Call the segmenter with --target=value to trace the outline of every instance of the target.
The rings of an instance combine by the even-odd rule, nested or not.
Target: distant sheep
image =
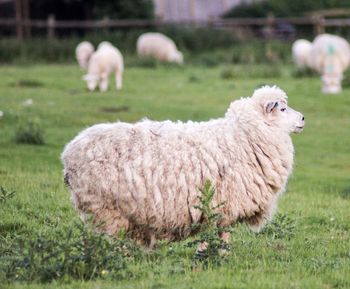
[[[79,66],[83,69],[87,69],[88,62],[90,58],[94,51],[94,47],[93,46],[90,42],[86,41],[83,41],[77,46],[75,51],[77,62],[78,60]]]
[[[97,50],[103,47],[104,46],[108,46],[113,47],[113,43],[112,45],[111,43],[107,41],[103,41],[100,43],[99,44],[97,48]]]
[[[303,39],[299,39],[294,42],[292,46],[292,54],[294,62],[298,68],[302,69],[307,67],[309,66],[310,52],[312,47],[312,43],[310,41]]]
[[[165,62],[172,62],[180,64],[183,64],[183,55],[177,48],[174,42],[168,37],[160,33],[144,33],[138,38],[137,43],[137,50],[139,57],[143,58],[147,58],[147,57],[156,59]]]
[[[108,81],[109,75],[113,72],[115,72],[116,89],[119,90],[122,88],[122,81],[123,77],[124,65],[123,56],[117,48],[110,44],[100,45],[97,51],[93,53],[90,59],[88,66],[88,73],[82,78],[87,82],[87,86],[90,91],[95,90],[96,86],[99,86],[100,91],[106,91],[108,88]]]
[[[327,34],[324,34],[317,36],[313,42],[312,48],[310,54],[310,63],[311,67],[321,74],[322,83],[323,83],[322,91],[325,93],[337,93],[341,91],[341,82],[343,78],[343,73],[348,67],[350,63],[350,48],[349,44],[345,39],[335,35]]]
[[[202,212],[194,207],[198,202],[199,190],[207,179],[211,180],[216,189],[212,205],[224,204],[216,210],[223,216],[218,226],[229,226],[241,220],[246,222],[254,230],[258,231],[273,217],[279,196],[285,191],[287,180],[292,170],[294,151],[290,133],[303,131],[304,119],[303,115],[287,106],[287,95],[279,88],[266,86],[255,91],[252,97],[245,98],[232,102],[225,117],[204,122],[175,122],[167,121],[159,122],[147,120],[132,124],[122,122],[98,124],[83,131],[66,146],[62,155],[65,180],[71,190],[73,203],[84,219],[85,214],[91,214],[96,223],[102,223],[100,229],[110,234],[115,234],[120,230],[124,230],[140,243],[153,244],[156,239],[178,240],[191,234],[191,224],[203,222]]]

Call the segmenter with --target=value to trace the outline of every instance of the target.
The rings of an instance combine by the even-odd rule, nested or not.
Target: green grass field
[[[81,79],[82,73],[75,65],[42,65],[38,66],[0,66],[0,109],[5,114],[0,120],[0,186],[8,192],[15,191],[14,196],[2,197],[0,204],[0,288],[168,288],[350,288],[350,88],[345,89],[340,95],[324,95],[320,93],[320,82],[318,78],[292,78],[290,67],[282,67],[281,76],[274,78],[264,78],[263,71],[269,67],[255,67],[263,72],[259,75],[245,74],[246,67],[236,67],[234,76],[223,77],[223,67],[212,68],[193,66],[183,68],[160,66],[155,69],[135,67],[126,70],[123,91],[116,93],[113,81],[107,94],[87,92]],[[18,247],[17,255],[32,253],[28,243],[39,235],[65,243],[65,233],[80,221],[71,204],[68,190],[64,187],[60,157],[65,144],[83,129],[96,123],[119,120],[134,122],[146,117],[157,120],[205,120],[223,116],[230,102],[242,96],[250,96],[254,89],[263,84],[276,84],[288,93],[290,106],[304,113],[306,120],[306,128],[302,134],[293,136],[296,153],[295,158],[295,167],[286,192],[279,202],[279,218],[267,233],[253,234],[242,223],[233,228],[230,253],[220,265],[209,264],[208,268],[192,265],[195,249],[187,246],[188,240],[172,244],[161,244],[153,251],[139,251],[129,258],[116,277],[105,272],[97,273],[100,277],[94,280],[87,278],[74,278],[68,273],[63,276],[56,276],[51,284],[40,282],[40,272],[27,273],[24,268],[10,267],[11,249],[19,239],[28,240]],[[14,139],[19,125],[33,119],[39,122],[44,131],[45,145],[15,144]],[[32,106],[24,106],[23,102],[28,99],[34,100]],[[37,249],[45,255],[45,248]],[[107,249],[103,254],[110,255]]]

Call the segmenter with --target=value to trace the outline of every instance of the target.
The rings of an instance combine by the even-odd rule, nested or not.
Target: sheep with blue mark
[[[341,82],[344,76],[343,76],[350,63],[350,47],[348,42],[343,38],[336,35],[326,34],[321,34],[314,39],[311,51],[310,52],[310,66],[319,73],[321,74],[322,86],[322,93],[329,93],[333,94],[341,92],[342,88]]]

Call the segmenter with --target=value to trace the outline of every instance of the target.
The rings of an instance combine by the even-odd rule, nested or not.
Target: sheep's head
[[[243,98],[232,103],[225,116],[231,118],[246,126],[250,123],[250,127],[255,127],[261,124],[267,125],[269,127],[273,127],[287,133],[297,133],[302,131],[304,127],[304,116],[300,113],[289,107],[287,101],[287,96],[284,91],[277,87],[264,86],[264,87],[257,89],[251,98]]]
[[[183,64],[184,62],[183,58],[183,54],[179,51],[174,51],[176,52],[172,53],[170,59],[171,57],[170,61],[173,62],[174,62],[178,64]]]
[[[99,81],[99,79],[98,75],[91,74],[87,74],[83,76],[83,80],[86,81],[87,85],[87,88],[91,91],[95,90],[96,87]]]
[[[300,112],[296,111],[288,106],[287,100],[287,96],[285,92],[279,88],[275,86],[271,87],[265,86],[253,92],[252,100],[256,103],[258,103],[259,108],[262,112],[264,120],[267,125],[277,127],[284,131],[288,133],[298,133],[302,131],[305,125],[304,116]]]

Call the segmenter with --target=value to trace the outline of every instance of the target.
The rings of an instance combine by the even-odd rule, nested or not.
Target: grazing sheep
[[[94,47],[93,46],[90,42],[86,41],[83,41],[77,46],[75,51],[77,62],[78,60],[79,66],[83,69],[87,69],[87,66],[90,58],[94,51]]]
[[[294,42],[292,46],[292,53],[293,59],[296,65],[300,70],[309,66],[310,52],[312,47],[312,43],[310,41],[303,39],[299,39]]]
[[[96,90],[95,89],[98,84],[100,91],[106,91],[108,88],[108,78],[111,73],[115,71],[115,75],[116,89],[119,90],[122,88],[122,79],[124,68],[123,56],[118,49],[111,44],[105,44],[99,46],[98,50],[92,55],[88,65],[88,73],[82,78],[87,82],[87,86],[90,91]]]
[[[266,86],[255,91],[252,97],[245,98],[232,102],[225,117],[204,122],[175,122],[167,121],[159,122],[147,120],[132,124],[122,122],[98,124],[83,131],[66,146],[62,155],[65,181],[71,190],[73,203],[83,218],[87,214],[92,214],[95,223],[102,223],[100,229],[110,234],[116,234],[120,229],[129,232],[130,236],[141,243],[152,245],[156,239],[178,240],[191,234],[191,224],[203,222],[202,212],[194,207],[198,202],[199,190],[207,179],[211,180],[216,189],[212,205],[223,203],[217,210],[223,216],[218,226],[229,226],[239,221],[246,221],[252,230],[259,231],[273,216],[278,198],[285,190],[288,177],[292,171],[294,151],[290,133],[303,131],[304,119],[302,114],[288,107],[286,94],[280,88]]]
[[[172,62],[180,64],[183,64],[183,54],[179,51],[178,51],[176,46],[174,42],[168,37],[160,33],[144,33],[138,38],[137,43],[137,51],[140,58],[148,57],[156,59],[165,62]]]
[[[344,71],[347,69],[350,63],[350,47],[348,42],[344,39],[338,36],[329,34],[323,34],[318,36],[317,36],[313,42],[312,48],[310,54],[310,66],[314,69],[321,74],[322,84],[323,82],[322,92],[327,93],[336,93],[340,92],[342,88],[341,83],[343,76]]]
[[[107,46],[114,47],[112,43],[111,45],[111,43],[107,41],[104,41],[100,43],[99,44],[97,48],[97,50],[103,47],[103,46]]]

